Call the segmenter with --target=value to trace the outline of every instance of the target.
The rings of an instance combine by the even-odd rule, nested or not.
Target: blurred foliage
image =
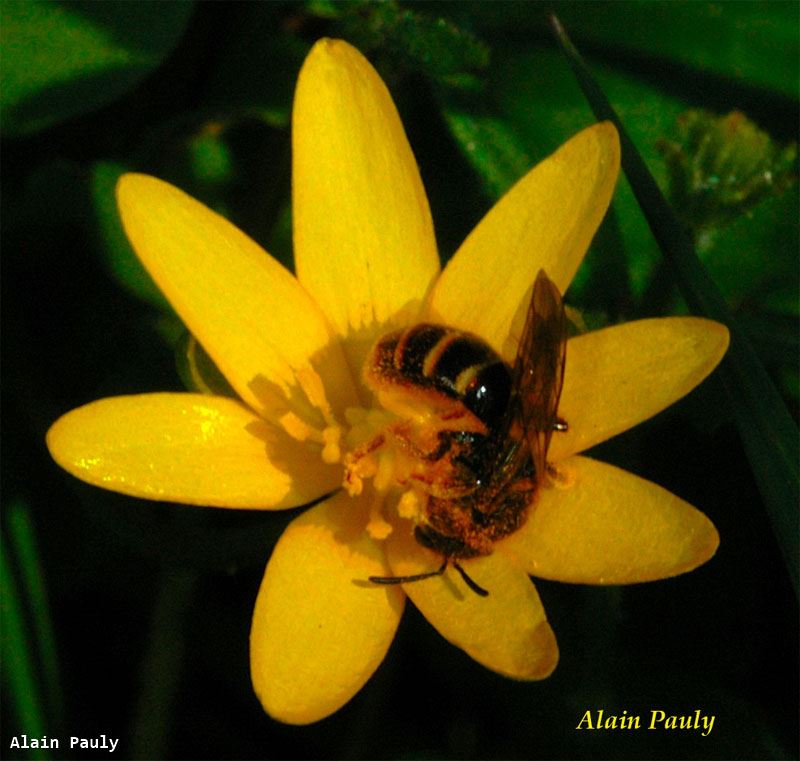
[[[696,109],[683,113],[678,121],[678,140],[673,142],[663,140],[658,146],[667,161],[669,173],[669,195],[674,206],[682,211],[685,223],[692,229],[701,249],[710,246],[702,237],[705,230],[715,232],[730,222],[739,218],[765,198],[781,195],[783,190],[797,181],[797,146],[793,144],[783,147],[777,145],[741,112],[733,112],[722,118]]]
[[[637,67],[644,76],[656,69],[669,68],[687,73],[696,72],[709,79],[733,80],[742,86],[762,89],[792,98],[797,98],[797,7],[791,0],[725,3],[647,0],[594,0],[590,10],[581,2],[555,2],[544,8],[525,3],[493,2],[474,4],[464,2],[440,4],[437,8],[443,13],[448,11],[462,23],[484,34],[519,43],[521,36],[540,35],[545,26],[544,13],[554,10],[573,38],[580,41],[583,49],[597,51],[598,56],[617,60],[627,68]],[[685,82],[684,87],[688,89],[704,83]]]
[[[169,2],[155,15],[147,5],[137,3],[55,2],[40,0],[11,0],[0,5],[0,43],[2,47],[3,81],[0,120],[4,134],[24,134],[40,130],[68,118],[92,111],[129,91],[164,60],[180,39],[191,13],[190,2]]]
[[[365,3],[358,0],[311,0],[308,5],[310,12],[323,18],[336,20],[344,38],[348,39],[366,54],[373,50],[395,57],[408,70],[421,72],[435,81],[455,87],[476,87],[479,83],[476,77],[470,74],[470,70],[486,68],[489,57],[488,47],[465,30],[440,16],[432,16],[402,6],[394,0],[375,3]]]
[[[658,186],[613,107],[599,86],[590,69],[557,18],[553,16],[551,21],[554,34],[595,116],[613,122],[619,132],[622,169],[631,186],[663,255],[664,264],[692,311],[700,316],[717,320],[728,327],[731,343],[714,376],[722,385],[780,546],[789,577],[800,599],[800,523],[797,509],[800,502],[800,432],[748,338],[697,254],[696,245]],[[686,162],[690,167],[705,164],[719,191],[719,202],[707,204],[709,210],[736,206],[743,210],[760,188],[772,188],[771,171],[763,169],[766,137],[752,129],[735,129],[742,116],[723,122],[721,129],[712,119],[706,117],[699,132],[718,138],[710,141],[709,159],[704,150],[708,142],[701,137],[696,143],[698,160]],[[796,158],[796,151],[791,149],[789,160]]]
[[[6,0],[0,4],[0,119],[2,151],[4,481],[29,514],[50,603],[35,601],[16,550],[6,551],[13,526],[4,512],[4,602],[20,611],[12,621],[4,609],[4,661],[19,655],[30,686],[3,668],[3,695],[25,695],[45,734],[54,734],[59,710],[46,671],[62,672],[66,732],[120,735],[119,756],[216,757],[614,758],[797,758],[797,620],[795,603],[746,456],[714,380],[662,415],[601,447],[598,456],[653,479],[702,508],[717,524],[723,541],[716,559],[692,575],[637,588],[599,589],[536,582],[561,645],[562,662],[552,679],[521,685],[488,673],[442,639],[411,609],[385,663],[357,698],[334,717],[307,729],[278,726],[265,717],[251,692],[247,668],[249,617],[265,560],[292,513],[255,515],[148,504],[83,486],[58,471],[43,447],[44,432],[60,413],[104,395],[190,387],[219,392],[223,382],[135,259],[116,214],[112,188],[121,171],[145,171],[169,180],[224,214],[291,267],[290,116],[294,82],[307,50],[321,36],[341,36],[361,48],[383,75],[397,102],[428,191],[443,259],[448,258],[493,202],[533,165],[594,118],[547,29],[546,12],[555,9],[619,114],[649,168],[695,236],[700,256],[796,417],[798,405],[798,228],[797,221],[798,5],[788,2],[428,2],[112,3]],[[685,310],[627,182],[621,179],[612,207],[567,297],[578,323],[592,326]],[[717,714],[717,727],[708,738],[645,732],[601,735],[573,730],[585,709],[643,711],[663,707]],[[3,750],[12,734],[23,732],[11,700],[3,700]],[[36,633],[51,619],[55,647]]]

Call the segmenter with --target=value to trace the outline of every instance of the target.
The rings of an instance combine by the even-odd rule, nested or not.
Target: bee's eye
[[[463,401],[466,407],[491,429],[496,429],[502,422],[508,407],[511,390],[511,376],[507,367],[501,362],[497,362],[483,368],[472,381],[464,396]]]

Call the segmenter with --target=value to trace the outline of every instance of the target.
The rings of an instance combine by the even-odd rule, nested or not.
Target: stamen
[[[310,365],[296,370],[296,377],[304,393],[313,406],[317,408],[321,413],[327,425],[333,427],[337,424],[326,396],[322,380],[317,372]]]
[[[310,441],[322,445],[321,458],[326,464],[334,464],[342,460],[341,440],[343,435],[342,428],[334,416],[326,395],[322,380],[317,372],[310,366],[297,369],[295,374],[301,389],[311,407],[307,407],[298,400],[307,412],[302,416],[296,412],[290,410],[276,416],[277,423],[293,438],[302,442]],[[316,409],[323,419],[325,426],[313,424],[304,419],[313,414],[312,408]]]
[[[373,477],[377,470],[377,464],[374,457],[367,451],[357,451],[347,453],[344,457],[344,464],[345,474],[343,486],[350,496],[357,496],[363,491],[363,479]]]
[[[384,540],[393,532],[393,527],[385,519],[382,514],[383,496],[377,493],[370,506],[370,511],[369,518],[366,529],[368,534],[375,540]]]
[[[378,455],[377,470],[373,480],[374,488],[379,492],[384,492],[391,486],[394,480],[395,462],[394,451],[391,447],[381,451]]]
[[[345,420],[348,425],[352,427],[363,423],[367,416],[367,410],[362,407],[346,407],[344,414]]]
[[[278,421],[282,428],[293,438],[301,442],[309,440],[319,443],[323,443],[322,433],[317,429],[305,422],[297,415],[293,412],[289,411],[279,417]]]
[[[363,480],[360,475],[357,474],[351,470],[346,469],[343,485],[345,489],[350,497],[355,497],[361,494],[363,490]]]
[[[322,458],[325,463],[334,464],[340,461],[342,456],[341,451],[340,442],[342,431],[339,426],[331,426],[324,429],[322,433],[322,439],[324,443],[322,454]]]

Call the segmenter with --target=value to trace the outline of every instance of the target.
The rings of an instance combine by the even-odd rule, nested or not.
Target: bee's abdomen
[[[368,374],[378,382],[429,389],[459,401],[492,430],[502,421],[508,406],[511,389],[511,374],[509,368],[486,342],[472,334],[449,327],[423,323],[385,336],[378,342],[371,356]]]

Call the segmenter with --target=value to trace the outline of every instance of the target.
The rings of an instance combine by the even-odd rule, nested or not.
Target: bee
[[[563,383],[566,353],[566,322],[561,294],[542,269],[535,280],[523,330],[513,367],[508,365],[485,341],[473,334],[450,327],[425,323],[383,336],[374,347],[365,366],[364,378],[384,406],[400,414],[426,406],[433,411],[422,424],[413,424],[413,415],[393,428],[391,434],[412,463],[406,478],[426,496],[423,513],[414,531],[416,542],[442,556],[443,562],[437,570],[408,576],[369,577],[376,585],[416,582],[442,574],[451,563],[472,591],[484,597],[489,593],[469,577],[458,561],[491,554],[493,543],[521,528],[542,484],[548,479],[547,451],[554,431],[565,431],[568,425],[556,415]]]

